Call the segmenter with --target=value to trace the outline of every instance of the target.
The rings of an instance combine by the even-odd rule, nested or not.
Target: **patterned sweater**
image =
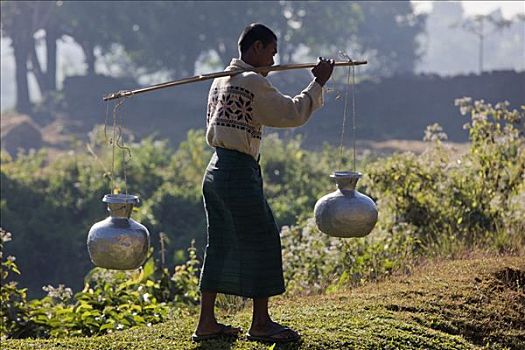
[[[282,94],[263,76],[254,72],[246,72],[229,77],[216,78],[213,82],[208,96],[207,117],[207,129],[206,136],[208,144],[213,147],[220,147],[238,151],[249,154],[257,159],[259,152],[263,126],[276,127],[297,127],[306,123],[314,111],[323,105],[323,95],[322,88],[317,82],[313,81],[298,95],[293,98]],[[247,69],[254,67],[239,59],[233,58],[226,70]]]

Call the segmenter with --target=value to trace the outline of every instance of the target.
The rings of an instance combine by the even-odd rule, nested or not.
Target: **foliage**
[[[11,234],[0,227],[0,257],[1,261],[0,282],[0,316],[1,320],[0,325],[0,334],[2,341],[8,334],[17,335],[23,332],[23,328],[28,322],[27,302],[26,289],[19,289],[16,282],[9,280],[9,274],[14,273],[19,275],[20,273],[13,256],[8,256],[4,258],[4,243],[11,241]]]
[[[339,169],[348,159],[337,161],[335,148],[327,146],[320,152],[310,152],[302,149],[300,137],[283,140],[268,134],[263,145],[261,165],[265,182],[265,191],[278,223],[288,225],[282,231],[283,259],[289,293],[335,292],[344,287],[378,279],[398,271],[411,271],[421,257],[452,256],[466,249],[479,248],[494,251],[523,251],[525,226],[525,158],[524,111],[509,110],[507,103],[490,104],[465,98],[456,102],[462,114],[470,117],[465,126],[469,130],[470,144],[467,153],[460,153],[444,144],[446,137],[439,125],[430,125],[424,133],[429,148],[422,154],[403,153],[359,164],[366,176],[358,184],[358,189],[376,200],[380,214],[377,226],[369,237],[360,239],[342,239],[329,237],[319,232],[310,217],[315,201],[334,187],[329,181],[327,170]],[[71,298],[65,288],[48,288],[48,297],[27,304],[25,290],[6,283],[10,296],[2,294],[2,300],[11,300],[2,310],[8,332],[17,332],[30,317],[34,335],[92,334],[164,319],[166,303],[173,301],[193,305],[198,301],[198,254],[204,245],[205,220],[200,191],[202,175],[210,154],[202,131],[193,132],[174,154],[164,143],[149,138],[131,145],[133,157],[127,162],[127,179],[132,190],[139,182],[144,205],[133,214],[153,232],[167,232],[164,243],[172,242],[169,249],[162,248],[162,265],[141,275],[116,274],[107,280],[94,273],[88,276],[88,286]],[[73,282],[83,270],[90,270],[85,248],[85,236],[89,227],[101,214],[100,197],[110,185],[109,171],[102,164],[110,164],[111,152],[101,145],[101,130],[94,130],[90,147],[96,162],[88,154],[72,153],[49,162],[44,151],[22,156],[14,160],[2,154],[2,199],[1,204],[2,226],[17,234],[10,253],[15,252],[24,275],[36,283],[57,285],[67,278]],[[92,305],[94,314],[76,311],[83,300]],[[169,266],[185,260],[190,259],[172,275]],[[123,178],[115,173],[115,182],[120,190],[124,188]],[[6,262],[2,271],[16,272],[16,266]],[[185,255],[180,247],[187,247],[195,237],[197,242]],[[122,160],[117,156],[116,169],[123,169]],[[26,251],[32,251],[33,259],[27,257]],[[67,323],[58,321],[67,315]],[[141,318],[134,317],[140,308]],[[119,317],[111,318],[116,309]]]
[[[158,266],[151,256],[140,270],[128,271],[116,271],[94,268],[86,275],[84,289],[74,295],[71,289],[61,284],[56,288],[50,285],[42,288],[48,294],[41,299],[27,301],[25,289],[17,289],[15,282],[6,283],[9,271],[20,274],[12,256],[2,261],[1,315],[2,319],[1,338],[38,337],[86,336],[103,334],[144,324],[150,326],[166,319],[172,306],[197,304],[198,296],[198,260],[193,246],[188,249],[190,257],[185,264],[176,267],[172,276],[167,268]],[[10,234],[2,230],[2,244],[10,240]]]
[[[341,290],[329,295],[320,295],[286,298],[271,298],[272,318],[302,333],[302,342],[298,345],[276,345],[274,349],[307,349],[311,350],[340,349],[367,350],[371,349],[436,350],[461,350],[482,349],[487,350],[522,349],[525,332],[522,326],[525,312],[523,300],[523,282],[525,267],[523,256],[512,257],[492,256],[472,257],[455,261],[439,261],[422,264],[412,276],[403,276],[351,290]],[[48,340],[44,339],[8,340],[1,344],[10,349],[26,350],[33,349],[49,350],[56,349],[93,350],[97,349],[120,350],[149,350],[153,348],[176,350],[196,349],[209,350],[225,349],[244,350],[267,350],[273,346],[245,340],[242,336],[237,341],[212,340],[193,345],[190,336],[194,330],[197,314],[189,310],[181,310],[176,316],[162,323],[148,327],[142,326],[98,337],[71,337]],[[251,306],[236,312],[218,310],[217,316],[221,321],[246,329],[250,326],[252,314]],[[505,272],[521,271],[521,275],[509,273],[506,280]]]
[[[524,118],[523,111],[508,110],[508,104],[500,103],[495,106],[479,101],[473,102],[469,99],[461,99],[456,101],[463,115],[470,114],[471,119],[464,127],[468,129],[471,143],[468,153],[463,155],[456,155],[448,153],[441,143],[439,135],[425,153],[417,157],[410,153],[398,155],[384,161],[371,164],[368,172],[370,180],[369,186],[372,195],[377,198],[390,218],[383,226],[389,232],[399,223],[412,225],[418,238],[424,247],[436,246],[445,246],[455,240],[470,245],[492,243],[503,235],[522,240],[524,208],[518,204],[524,196],[525,160],[524,136],[521,130]]]
[[[398,227],[398,231],[386,237],[377,238],[373,236],[365,239],[345,239],[331,237],[319,231],[316,226],[313,219],[309,219],[305,223],[289,227],[283,227],[282,233],[283,257],[283,266],[288,293],[300,292],[310,294],[314,294],[326,291],[332,292],[350,285],[356,286],[385,277],[396,271],[411,271],[415,257],[412,250],[415,239],[411,236],[409,227]]]
[[[365,239],[346,239],[332,238],[320,233],[310,219],[282,230],[283,258],[289,290],[311,292],[337,289],[341,286],[382,278],[394,271],[410,271],[413,265],[420,257],[437,256],[452,256],[459,252],[475,248],[503,251],[520,251],[525,245],[525,140],[523,132],[524,111],[509,110],[506,102],[493,106],[482,101],[473,102],[466,98],[455,101],[463,115],[470,114],[470,121],[464,125],[469,131],[471,143],[467,154],[459,154],[454,150],[447,150],[442,141],[447,138],[438,124],[427,127],[425,138],[429,143],[427,150],[421,155],[410,153],[397,154],[366,164],[365,177],[358,185],[358,189],[374,198],[378,206],[379,220],[372,234]]]
[[[32,298],[41,296],[41,286],[65,284],[77,291],[83,288],[82,277],[92,268],[85,244],[86,235],[91,225],[102,219],[105,214],[101,197],[111,189],[111,153],[102,144],[104,140],[102,128],[93,131],[90,147],[93,153],[71,152],[49,162],[45,151],[20,156],[15,161],[2,152],[1,184],[2,188],[1,217],[2,225],[14,232],[15,240],[3,251],[17,256],[20,268],[24,272],[18,279],[21,286],[28,287],[28,295]],[[205,216],[200,197],[200,189],[180,180],[185,178],[195,180],[191,175],[178,177],[184,171],[174,171],[174,164],[178,164],[185,169],[183,151],[193,152],[191,147],[181,147],[181,151],[174,154],[163,142],[147,139],[131,145],[133,157],[127,162],[129,190],[138,194],[145,203],[132,215],[147,225],[152,233],[152,243],[155,247],[159,242],[157,232],[168,232],[172,244],[167,245],[167,269],[171,270],[175,264],[184,263],[187,259],[184,248],[188,246],[194,237],[199,236],[200,247],[204,246]],[[161,280],[171,290],[168,294],[173,298],[180,293],[180,301],[189,302],[196,299],[195,292],[189,292],[191,286],[198,283],[189,276],[195,272],[196,264],[185,268],[180,268],[180,281],[168,283],[172,276],[166,272]],[[122,179],[122,160],[117,156],[115,185],[123,191],[125,187]],[[197,251],[195,247],[191,254],[196,257]],[[203,157],[209,158],[207,152]]]
[[[15,160],[2,163],[1,178],[2,201],[1,206],[1,226],[14,233],[14,243],[6,250],[19,258],[19,267],[27,273],[21,276],[20,283],[35,291],[45,284],[57,284],[65,282],[79,287],[80,277],[88,271],[90,266],[85,247],[85,238],[90,226],[103,214],[100,200],[107,187],[106,180],[95,164],[88,157],[71,154],[63,156],[47,165],[45,150],[20,157]],[[26,255],[29,250],[31,255]]]
[[[49,294],[42,299],[32,301],[30,305],[30,318],[37,326],[33,336],[44,337],[70,336],[81,335],[87,336],[106,333],[112,330],[119,330],[142,324],[152,324],[160,322],[166,318],[169,309],[166,303],[160,301],[154,296],[160,290],[160,283],[149,277],[154,271],[153,261],[151,260],[146,263],[143,270],[131,272],[119,272],[104,270],[96,268],[91,271],[86,278],[84,289],[76,294],[71,301],[72,291],[61,284],[57,289],[49,286],[45,289]]]
[[[188,249],[189,255],[188,259],[185,264],[176,266],[174,276],[173,274],[172,280],[177,288],[177,292],[174,299],[175,302],[182,302],[186,304],[198,304],[200,296],[198,290],[199,281],[197,277],[200,271],[198,265],[199,265],[199,261],[197,257],[196,251],[192,241],[192,246]]]
[[[415,14],[409,2],[382,4],[337,2],[295,2],[291,1],[273,2],[258,1],[225,3],[192,1],[180,2],[152,1],[146,3],[130,1],[124,4],[113,2],[40,2],[2,1],[2,34],[11,38],[16,58],[18,102],[19,112],[30,112],[26,63],[30,62],[42,95],[52,101],[57,85],[57,42],[67,37],[73,39],[83,49],[88,76],[96,74],[96,61],[101,57],[114,75],[124,74],[135,78],[154,72],[162,76],[192,76],[198,61],[207,61],[218,68],[222,67],[238,54],[237,39],[244,26],[254,22],[264,22],[277,33],[281,43],[281,63],[289,63],[297,52],[303,51],[308,57],[329,56],[336,57],[338,50],[351,51],[353,56],[374,55],[373,61],[380,62],[375,69],[380,73],[390,74],[400,71],[411,71],[419,55],[416,37],[423,29],[424,16]],[[42,60],[36,53],[38,46],[46,45],[46,59]],[[242,21],[231,21],[237,17]],[[39,40],[33,36],[38,32]]]
[[[331,149],[327,147],[325,151],[321,154],[306,151],[301,145],[302,139],[300,135],[290,140],[280,140],[276,134],[266,135],[261,152],[261,165],[264,181],[265,191],[277,222],[280,226],[294,224],[301,215],[309,215],[318,197],[329,185],[330,179],[327,170],[332,168],[330,163],[333,158],[329,156]]]

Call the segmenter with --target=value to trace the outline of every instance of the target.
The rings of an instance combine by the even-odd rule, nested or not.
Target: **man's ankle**
[[[263,317],[261,318],[256,318],[252,319],[251,329],[252,328],[263,328],[269,325],[273,322],[270,317]]]
[[[207,326],[219,324],[218,323],[216,319],[217,318],[211,317],[201,317],[199,320],[198,324],[203,326]]]

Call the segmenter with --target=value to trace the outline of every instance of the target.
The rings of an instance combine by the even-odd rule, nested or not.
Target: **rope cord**
[[[112,168],[111,172],[112,182],[111,195],[115,189],[115,145],[117,125],[117,111],[119,107],[122,103],[122,99],[119,99],[115,105],[113,109],[113,122],[112,137],[110,140],[110,144],[112,147]]]
[[[119,129],[116,145],[118,148],[122,150],[122,165],[124,178],[125,194],[128,195],[127,176],[127,169],[126,150],[129,155],[128,161],[131,157],[131,151],[129,147],[124,146],[123,142],[122,127],[123,123],[122,118],[122,114],[121,114],[117,116],[118,120],[118,131]]]
[[[131,159],[131,151],[129,147],[124,146],[122,139],[122,117],[118,115],[117,111],[123,104],[125,99],[119,99],[115,105],[113,109],[113,122],[112,137],[108,139],[107,131],[109,108],[109,103],[107,104],[106,109],[106,118],[104,128],[104,132],[106,143],[112,146],[112,156],[111,179],[111,185],[110,192],[112,195],[115,189],[115,152],[117,147],[122,150],[123,162],[122,164],[123,168],[125,191],[126,195],[128,194],[127,181],[127,163],[125,155],[126,155],[126,150]]]
[[[105,117],[104,130],[105,144],[109,144],[110,142],[108,139],[107,133],[107,129],[109,113],[109,103],[106,103],[106,113]],[[113,168],[110,173],[110,193],[112,193],[113,172]]]
[[[345,129],[347,114],[347,109],[348,91],[350,80],[350,68],[349,66],[347,77],[347,82],[345,90],[344,108],[343,115],[343,120],[341,132],[340,143],[340,169],[342,170],[344,158],[344,145],[343,143],[344,139]]]
[[[341,134],[340,145],[340,169],[343,170],[344,152],[344,138],[346,121],[347,117],[348,101],[348,94],[350,86],[352,86],[352,128],[353,150],[353,171],[356,172],[356,121],[355,98],[355,66],[351,65],[353,66],[348,66],[347,77],[345,92],[343,119]],[[353,62],[351,58],[343,51],[339,51],[339,55],[346,59],[349,62]]]
[[[356,117],[355,96],[356,85],[355,78],[355,66],[351,66],[352,74],[352,104],[353,126],[353,170],[355,173],[356,169]]]

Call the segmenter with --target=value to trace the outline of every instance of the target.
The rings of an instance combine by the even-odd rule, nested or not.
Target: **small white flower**
[[[142,295],[142,297],[144,301],[144,302],[148,303],[150,302],[149,295],[150,297],[149,293],[146,293]]]

